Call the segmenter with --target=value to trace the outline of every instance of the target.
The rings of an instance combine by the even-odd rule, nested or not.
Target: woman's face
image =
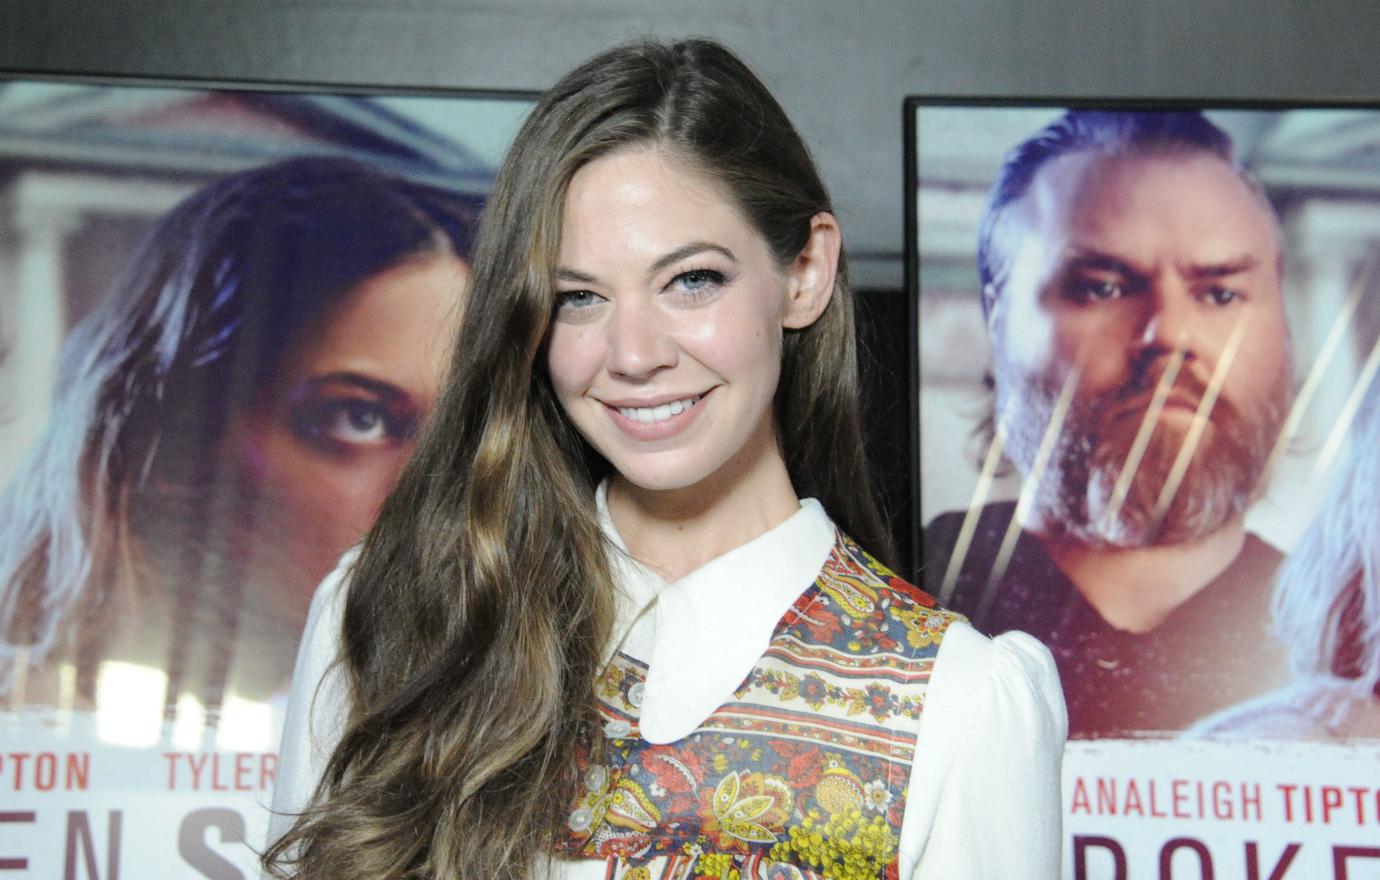
[[[764,456],[778,457],[771,407],[779,379],[783,323],[787,313],[789,271],[780,268],[761,236],[714,184],[654,148],[628,148],[597,159],[577,172],[568,189],[556,275],[557,307],[549,337],[548,368],[558,398],[578,430],[624,479],[645,490],[672,490],[695,486],[727,468],[749,467]]]
[[[444,376],[467,266],[447,254],[406,262],[361,283],[288,349],[263,403],[246,414],[235,435],[243,469],[257,499],[248,545],[250,575],[271,612],[304,620],[311,592],[345,550],[367,530],[412,448],[417,427],[431,413]]]

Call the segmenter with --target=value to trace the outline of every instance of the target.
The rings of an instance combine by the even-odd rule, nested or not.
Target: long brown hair
[[[449,387],[354,565],[343,621],[343,657],[351,687],[349,720],[310,807],[265,855],[266,866],[304,878],[521,878],[558,837],[574,794],[573,756],[596,741],[593,686],[612,624],[611,549],[596,523],[592,493],[608,467],[577,434],[559,407],[540,359],[555,305],[552,284],[565,192],[576,171],[595,158],[634,145],[656,144],[721,183],[784,266],[806,246],[812,216],[832,208],[808,151],[768,89],[731,53],[715,43],[693,40],[670,45],[643,43],[610,50],[575,69],[547,92],[523,127],[499,174],[482,224]],[[819,498],[841,527],[885,556],[891,545],[869,488],[860,427],[853,309],[843,271],[830,305],[815,325],[787,333],[774,415],[795,491]]]

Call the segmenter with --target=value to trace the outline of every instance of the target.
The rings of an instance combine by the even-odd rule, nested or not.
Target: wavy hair
[[[592,494],[608,468],[568,423],[541,363],[555,305],[553,281],[566,188],[578,170],[601,155],[652,144],[719,183],[785,266],[806,246],[812,216],[832,207],[807,148],[765,86],[728,49],[693,39],[673,44],[640,43],[607,51],[570,72],[545,94],[517,136],[487,203],[448,388],[354,565],[344,612],[342,643],[351,696],[347,725],[309,807],[263,857],[270,871],[302,878],[524,878],[561,833],[575,793],[574,756],[598,743],[593,686],[612,627],[611,547],[597,525]],[[887,556],[891,544],[869,489],[858,407],[859,384],[851,297],[842,270],[831,303],[815,325],[786,334],[774,413],[789,473],[798,494],[818,497],[843,528]]]
[[[204,694],[214,711],[228,662],[243,572],[232,542],[234,520],[253,490],[228,472],[222,447],[232,414],[254,404],[287,349],[360,283],[408,260],[434,254],[468,252],[478,201],[437,191],[341,158],[303,157],[226,176],[195,192],[154,225],[101,302],[71,333],[62,346],[51,417],[45,431],[0,497],[0,691],[9,691],[19,674],[59,662],[76,661],[78,695],[91,697],[96,667],[121,627],[141,627],[168,656],[169,702],[175,701],[189,651],[202,640],[218,646]],[[205,639],[188,638],[198,627]]]
[[[1358,691],[1380,697],[1380,454],[1380,382],[1371,381],[1352,427],[1350,451],[1316,517],[1281,568],[1274,600],[1275,629],[1284,643],[1291,646],[1294,670],[1300,675],[1329,674],[1356,681]]]

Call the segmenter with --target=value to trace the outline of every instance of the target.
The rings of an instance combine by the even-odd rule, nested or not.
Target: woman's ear
[[[783,328],[801,329],[814,323],[826,308],[833,294],[841,249],[841,234],[836,218],[829,212],[820,212],[811,217],[809,237],[803,249],[787,269],[787,299],[782,321]]]

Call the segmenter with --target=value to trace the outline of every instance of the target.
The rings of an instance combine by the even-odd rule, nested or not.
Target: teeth
[[[650,423],[661,422],[689,409],[701,399],[702,396],[673,401],[654,407],[618,407],[618,411],[627,419],[643,423]]]

